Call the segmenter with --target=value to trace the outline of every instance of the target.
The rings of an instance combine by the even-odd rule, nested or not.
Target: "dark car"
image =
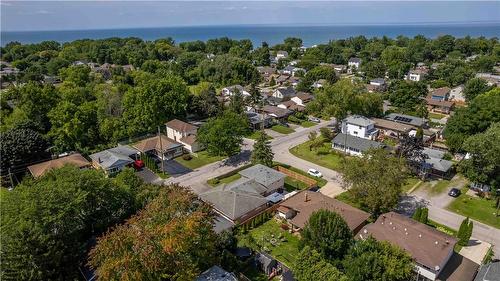
[[[449,192],[448,195],[454,197],[458,197],[461,193],[461,191],[460,190],[456,188],[452,188]]]

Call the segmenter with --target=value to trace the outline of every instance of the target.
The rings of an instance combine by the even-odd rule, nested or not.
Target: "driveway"
[[[334,198],[345,191],[342,187],[338,182],[329,181],[326,185],[319,189],[319,192],[329,197]]]
[[[165,172],[166,172],[173,177],[177,177],[188,173],[192,171],[192,170],[186,167],[174,160],[166,160],[164,164],[164,168]]]
[[[162,185],[163,183],[163,179],[147,168],[145,166],[141,171],[137,171],[136,173],[144,182],[153,184]]]

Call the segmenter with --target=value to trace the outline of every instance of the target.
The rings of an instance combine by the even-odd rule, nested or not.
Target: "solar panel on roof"
[[[396,116],[394,119],[397,121],[405,122],[408,123],[412,121],[412,119],[406,117],[400,116]]]

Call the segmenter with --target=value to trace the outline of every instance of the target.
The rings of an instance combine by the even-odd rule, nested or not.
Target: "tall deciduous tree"
[[[248,131],[248,123],[246,116],[237,114],[237,113],[230,111],[225,111],[222,115],[211,119],[200,128],[197,135],[197,140],[207,148],[208,152],[214,155],[229,156],[236,154],[241,150],[240,146],[243,141],[243,135]]]
[[[338,260],[342,259],[352,242],[352,233],[347,224],[339,214],[331,211],[322,209],[313,213],[304,227],[301,232],[302,238],[301,242],[303,246],[309,246],[320,253],[325,258],[331,260]]]
[[[124,224],[117,227],[99,239],[97,244],[90,254],[90,263],[95,270],[98,277],[104,280],[192,280],[206,268],[215,263],[216,245],[216,234],[212,231],[213,215],[209,206],[199,202],[194,194],[179,186],[170,186],[161,190],[160,194],[139,213],[131,218]]]
[[[381,213],[391,210],[397,203],[407,176],[406,173],[407,169],[404,159],[396,158],[392,156],[385,149],[377,149],[367,152],[362,158],[358,157],[346,158],[342,161],[343,178],[346,185],[351,187],[349,191],[353,196],[375,216],[377,216]]]
[[[257,140],[254,144],[252,153],[251,160],[253,164],[261,164],[270,167],[273,165],[273,160],[274,154],[272,150],[268,136],[263,129],[262,131],[259,132],[259,136]]]
[[[317,251],[306,245],[301,251],[297,259],[297,263],[294,265],[293,270],[294,278],[299,281],[307,281],[311,280],[320,281],[346,281],[349,279],[334,266],[323,258]]]
[[[490,90],[491,88],[492,87],[488,86],[487,81],[481,78],[473,78],[466,82],[463,92],[463,93],[466,99],[469,101],[473,100],[475,97],[486,92]]]
[[[379,242],[371,237],[364,240],[357,240],[351,248],[342,263],[346,274],[349,280],[358,281],[364,280],[383,281],[387,280],[398,281],[410,280],[414,265],[411,257],[403,250],[386,242]]]

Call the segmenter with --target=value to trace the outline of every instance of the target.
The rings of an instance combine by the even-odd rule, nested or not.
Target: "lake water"
[[[341,39],[359,35],[363,35],[367,37],[380,37],[385,35],[393,38],[399,35],[403,35],[411,37],[421,34],[427,37],[434,38],[440,35],[448,34],[458,37],[463,37],[469,35],[473,37],[483,36],[488,37],[500,37],[500,23],[479,23],[475,24],[438,24],[416,25],[356,25],[342,26],[338,25],[324,26],[296,26],[262,25],[226,26],[202,26],[180,27],[146,28],[87,30],[57,31],[34,31],[12,32],[1,32],[1,45],[3,46],[9,42],[16,41],[23,43],[35,43],[47,40],[54,40],[60,42],[66,42],[78,39],[99,39],[113,37],[137,37],[147,40],[154,40],[160,38],[171,37],[177,42],[181,42],[197,40],[205,40],[227,36],[234,39],[250,39],[256,47],[264,41],[272,45],[281,42],[284,38],[292,36],[302,38],[305,46],[310,46],[316,44],[325,43],[333,39]]]

